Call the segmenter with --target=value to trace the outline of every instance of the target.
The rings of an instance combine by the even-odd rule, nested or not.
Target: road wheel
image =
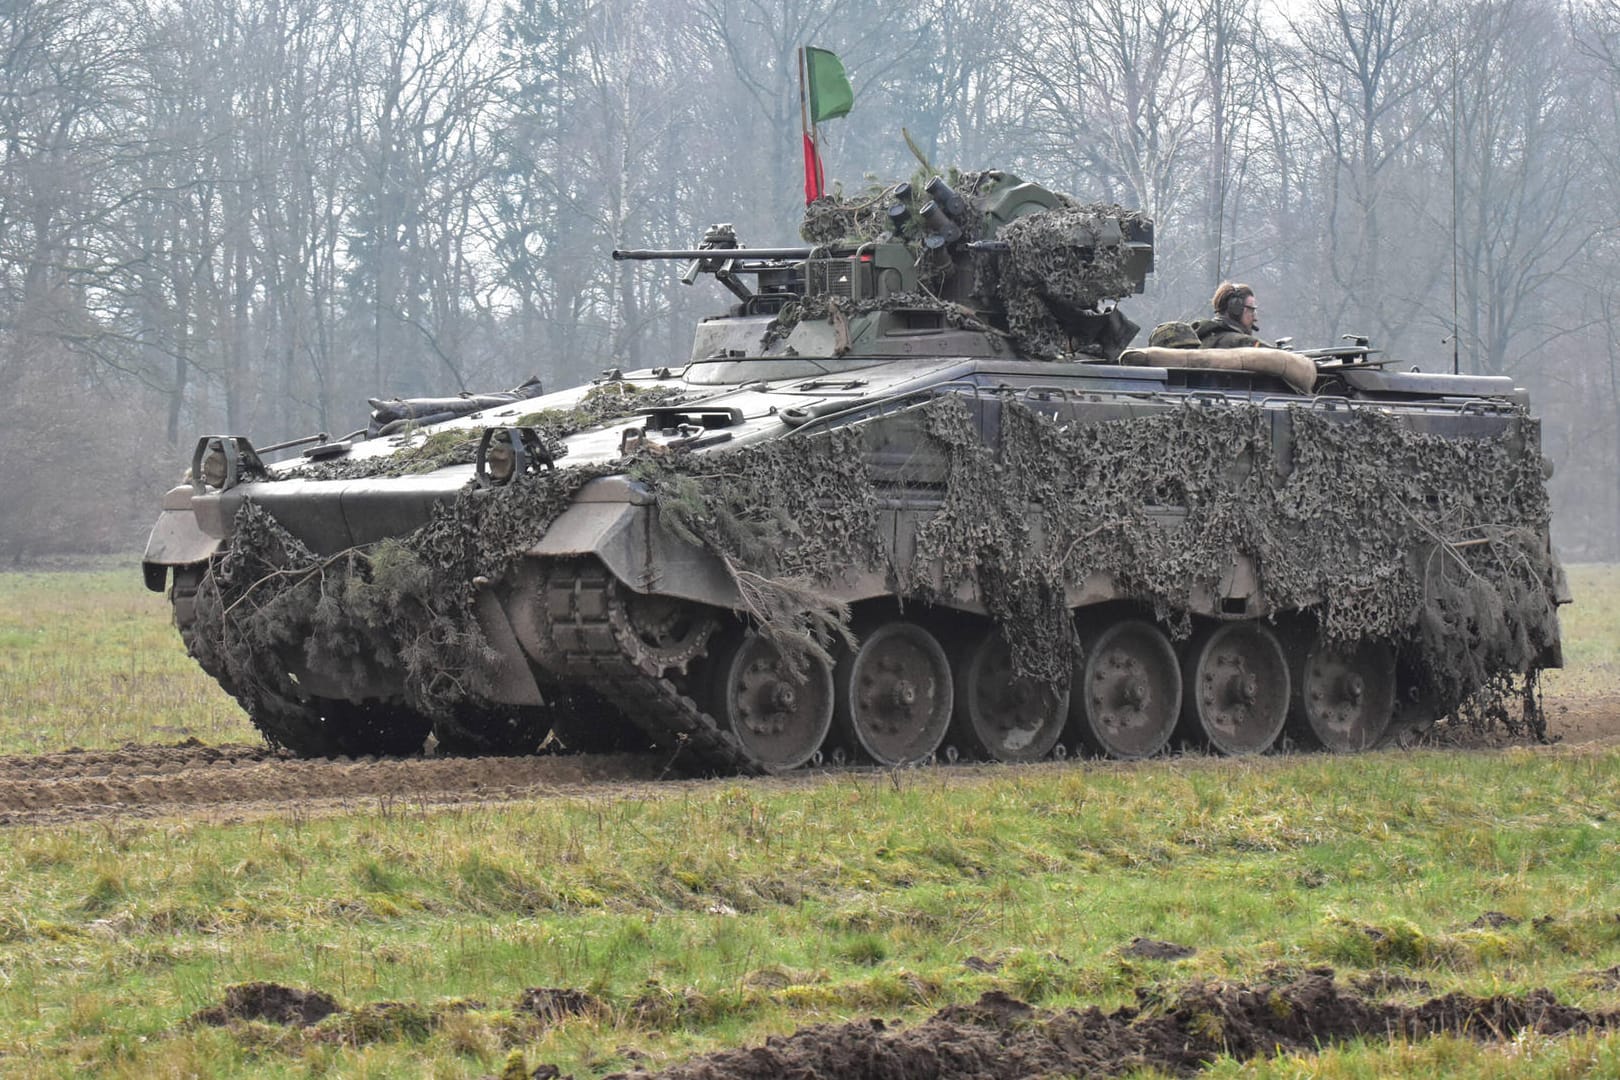
[[[1216,751],[1233,756],[1260,754],[1270,748],[1283,727],[1289,709],[1290,685],[1286,656],[1272,628],[1257,621],[1214,623],[1190,640],[1183,662],[1183,731],[1204,738]]]
[[[1058,742],[1067,719],[1069,695],[1046,684],[1014,675],[1010,647],[998,629],[992,627],[971,638],[955,664],[953,730],[956,741],[968,754],[1005,762],[1034,762],[1047,756]]]
[[[834,691],[832,673],[825,663],[809,655],[785,657],[771,641],[752,629],[724,641],[717,650],[711,672],[710,711],[723,730],[730,731],[759,766],[770,771],[790,770],[806,764],[821,747],[832,724]]]
[[[880,626],[863,638],[857,650],[842,653],[835,671],[835,714],[844,735],[876,763],[890,767],[927,760],[941,744],[950,725],[953,700],[951,669],[944,649],[929,631],[912,622],[894,621]]]
[[[1082,632],[1083,659],[1076,664],[1070,700],[1070,718],[1080,742],[1094,753],[1125,760],[1149,757],[1161,751],[1171,738],[1179,718],[1182,696],[1182,673],[1173,647],[1161,628],[1141,619],[1124,619]]]
[[[1302,743],[1336,752],[1359,752],[1377,745],[1389,726],[1395,706],[1396,662],[1393,648],[1386,643],[1373,641],[1333,645],[1314,635],[1307,645],[1295,654],[1292,675],[1293,692],[1289,720],[1290,733]]]

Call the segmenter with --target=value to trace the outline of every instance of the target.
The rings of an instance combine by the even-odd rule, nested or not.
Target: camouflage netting
[[[1112,223],[1145,222],[1143,214],[1110,204],[1065,207],[1020,218],[1001,229],[998,238],[1010,244],[1010,253],[998,260],[981,260],[981,280],[1000,297],[1006,311],[1009,330],[1018,338],[1025,353],[1038,358],[1055,359],[1069,353],[1068,336],[1052,309],[1080,311],[1094,309],[1133,292],[1134,282],[1127,268],[1128,249],[1119,243],[1103,242],[1105,232],[1118,233]]]
[[[808,243],[820,245],[837,243],[841,241],[864,242],[878,240],[889,234],[887,207],[893,203],[894,184],[849,200],[836,194],[823,196],[807,204],[799,231],[800,237]]]
[[[429,523],[407,536],[324,556],[312,552],[251,501],[236,516],[231,544],[205,575],[197,592],[195,629],[187,640],[202,666],[220,679],[275,742],[277,729],[300,737],[311,722],[298,702],[305,692],[287,673],[280,657],[297,657],[314,674],[404,686],[406,705],[425,717],[448,720],[464,702],[477,699],[477,674],[493,656],[474,615],[474,577],[503,574],[568,505],[580,487],[611,469],[595,465],[546,472],[489,493],[466,487],[453,502],[436,507]]]
[[[990,308],[1004,311],[1008,329],[1023,354],[1037,360],[1071,359],[1075,350],[1063,322],[1064,315],[1099,311],[1135,290],[1135,282],[1128,270],[1129,251],[1119,240],[1119,226],[1148,222],[1144,214],[1112,204],[1080,204],[1066,196],[1056,194],[1057,208],[1024,216],[1001,228],[995,237],[984,236],[985,212],[991,194],[1006,175],[998,171],[952,172],[947,180],[969,207],[956,222],[964,231],[959,243],[996,238],[1011,246],[1006,254],[971,253],[975,292]],[[872,188],[856,198],[827,195],[807,205],[799,234],[812,244],[867,243],[891,236],[886,209],[896,201],[897,184]],[[946,251],[928,251],[917,267],[925,288],[936,291],[954,266]],[[825,310],[813,313],[808,305],[789,305],[766,338],[767,349],[801,318],[826,318]],[[914,308],[956,308],[931,293],[905,296],[902,306]],[[906,221],[902,238],[915,244],[922,239],[915,214]],[[926,200],[920,176],[913,184],[913,210]]]
[[[871,184],[860,194],[847,197],[839,193],[824,195],[807,204],[799,230],[800,237],[810,244],[863,243],[884,239],[892,233],[887,209],[896,202],[901,182]],[[945,178],[947,183],[968,202],[969,212],[962,223],[965,240],[980,239],[984,207],[983,191],[1005,174],[998,171],[961,172],[951,168]],[[909,201],[914,211],[929,200],[923,188],[932,174],[926,170],[911,179],[912,196]],[[907,239],[916,239],[916,218],[911,218],[906,227]]]
[[[473,675],[487,649],[472,614],[474,576],[500,580],[591,478],[626,469],[653,490],[666,526],[724,561],[756,622],[787,645],[818,653],[848,615],[819,597],[844,574],[864,568],[885,574],[899,595],[922,602],[935,598],[933,581],[972,585],[1008,638],[1018,672],[1066,686],[1076,641],[1064,599],[1066,586],[1101,572],[1184,636],[1193,597],[1218,587],[1236,552],[1252,558],[1275,610],[1308,609],[1333,639],[1383,638],[1396,642],[1424,697],[1445,711],[1508,675],[1533,669],[1557,635],[1546,534],[1548,515],[1534,422],[1515,416],[1501,438],[1451,440],[1412,432],[1380,412],[1291,410],[1293,464],[1285,477],[1273,467],[1272,415],[1254,407],[1187,405],[1127,420],[1060,426],[1011,401],[1001,402],[1001,459],[981,443],[976,418],[962,398],[950,394],[917,409],[925,443],[907,468],[914,490],[941,489],[942,509],[918,531],[915,559],[894,566],[880,528],[880,485],[868,471],[862,428],[848,428],[723,452],[646,454],[610,466],[558,468],[483,493],[468,490],[414,534],[373,548],[316,557],[250,504],[243,508],[232,543],[199,592],[199,659],[227,676],[247,705],[295,695],[273,654],[299,649],[311,667],[365,665],[402,677],[409,705],[427,716],[447,715],[475,692]],[[1185,514],[1180,521],[1155,521],[1153,508]]]
[[[445,429],[426,436],[421,443],[407,443],[395,454],[351,460],[302,463],[278,476],[283,479],[340,480],[425,474],[448,466],[473,464],[483,427]],[[528,427],[538,430],[543,442],[560,452],[563,439],[572,434],[649,408],[680,403],[685,393],[676,387],[643,386],[615,380],[599,383],[586,392],[577,406],[569,409],[543,409],[512,418],[500,418],[502,427]]]
[[[1412,432],[1390,417],[1366,409],[1343,415],[1293,408],[1293,469],[1281,479],[1268,465],[1273,456],[1270,415],[1255,407],[1209,408],[1191,404],[1154,416],[1063,429],[1014,404],[1002,409],[1004,461],[991,461],[965,408],[948,399],[929,409],[930,434],[947,449],[950,471],[945,509],[918,538],[920,564],[942,559],[948,581],[975,580],[1012,644],[1017,668],[1047,680],[1065,681],[1073,634],[1058,602],[1064,585],[1101,572],[1183,634],[1190,628],[1184,612],[1195,592],[1216,589],[1237,552],[1253,559],[1274,610],[1312,609],[1332,640],[1379,638],[1395,641],[1413,658],[1429,695],[1451,707],[1501,673],[1527,671],[1558,635],[1550,584],[1554,570],[1545,543],[1548,511],[1533,423],[1515,419],[1510,437],[1491,440],[1448,439]],[[1152,506],[1186,510],[1184,522],[1172,528],[1153,523]],[[1029,534],[1031,504],[1043,507],[1040,537]]]
[[[656,496],[661,522],[679,537],[720,557],[737,586],[747,615],[784,647],[831,659],[826,648],[834,636],[847,636],[848,610],[841,605],[826,602],[824,588],[847,573],[886,564],[877,511],[878,494],[868,474],[861,431],[847,427],[808,439],[780,439],[736,452],[699,456],[643,455],[630,466],[630,475],[648,486]]]

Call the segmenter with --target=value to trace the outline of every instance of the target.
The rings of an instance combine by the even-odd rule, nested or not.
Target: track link
[[[544,628],[552,646],[547,665],[564,682],[584,685],[611,703],[658,745],[681,749],[686,772],[716,771],[759,775],[769,771],[745,751],[737,739],[665,677],[664,665],[651,656],[631,629],[618,585],[599,561],[583,559],[547,564],[540,585]]]

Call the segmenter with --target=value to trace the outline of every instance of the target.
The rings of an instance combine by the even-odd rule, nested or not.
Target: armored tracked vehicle
[[[526,753],[542,748],[665,748],[686,771],[771,771],[846,759],[890,765],[963,757],[1025,763],[1078,750],[1135,759],[1184,742],[1249,755],[1287,739],[1340,751],[1362,750],[1561,661],[1556,606],[1567,598],[1551,548],[1538,422],[1512,380],[1397,371],[1362,342],[1313,352],[1128,348],[1138,329],[1119,308],[1152,270],[1152,222],[1119,207],[1081,204],[1005,173],[986,171],[809,207],[802,246],[748,249],[723,225],[689,251],[614,251],[614,258],[682,263],[686,283],[710,276],[732,294],[729,310],[698,324],[691,357],[544,395],[534,385],[478,398],[380,402],[368,430],[275,449],[298,456],[277,462],[239,433],[200,438],[188,482],[168,492],[144,557],[147,585],[168,591],[190,652],[243,706],[269,741],[304,755],[416,752],[431,735],[440,752]]]

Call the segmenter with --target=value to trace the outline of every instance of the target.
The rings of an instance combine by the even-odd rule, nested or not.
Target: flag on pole
[[[824,173],[815,144],[810,134],[806,132],[803,136],[803,144],[805,175],[805,197],[807,206],[823,194],[825,189]]]
[[[826,190],[823,165],[819,155],[819,132],[816,126],[820,121],[846,116],[853,106],[853,92],[841,62],[835,54],[827,50],[811,47],[801,47],[799,51],[799,78],[805,174],[805,196],[807,205],[824,195]]]
[[[812,124],[845,116],[850,112],[853,104],[853,91],[841,61],[831,51],[807,46],[804,51],[808,86],[810,119]]]

